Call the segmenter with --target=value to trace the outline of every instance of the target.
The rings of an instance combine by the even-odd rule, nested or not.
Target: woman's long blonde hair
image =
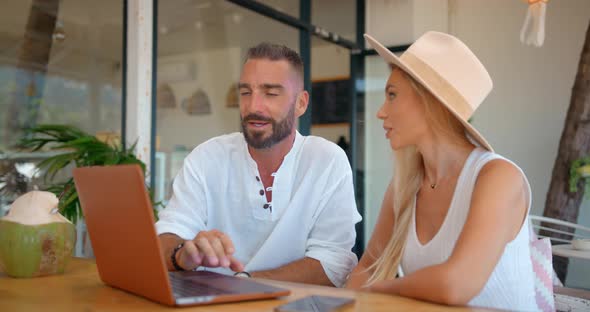
[[[391,279],[396,276],[404,250],[408,232],[412,217],[412,206],[416,195],[422,183],[424,175],[424,168],[422,156],[414,146],[409,146],[394,152],[395,169],[393,179],[393,205],[395,220],[392,236],[380,256],[367,270],[372,273],[366,284],[369,285],[382,280]],[[455,117],[427,90],[413,78],[402,70],[391,63],[390,67],[392,71],[398,69],[409,82],[420,98],[425,108],[425,120],[436,134],[446,136],[458,142],[467,141],[464,125]]]

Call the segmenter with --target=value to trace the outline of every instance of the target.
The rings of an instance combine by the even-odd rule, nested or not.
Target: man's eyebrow
[[[266,83],[262,85],[263,88],[268,89],[284,89],[283,85],[279,84],[272,84]]]
[[[280,84],[279,84],[266,83],[261,86],[264,89],[280,89],[280,90],[284,89],[284,86]],[[238,83],[238,89],[251,89],[252,87],[247,83]]]

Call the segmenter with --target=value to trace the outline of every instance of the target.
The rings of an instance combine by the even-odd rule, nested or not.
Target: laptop
[[[84,167],[73,169],[74,180],[85,219],[101,280],[108,285],[166,305],[184,306],[189,305],[199,305],[272,298],[289,295],[290,291],[242,278],[205,271],[168,272],[161,251],[160,241],[155,230],[153,210],[144,182],[144,178],[139,165],[120,165],[116,166]]]

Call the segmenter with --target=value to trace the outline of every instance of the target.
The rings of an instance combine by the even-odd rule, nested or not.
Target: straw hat
[[[492,147],[485,139],[468,121],[475,111],[492,89],[493,83],[486,69],[466,45],[458,39],[445,33],[431,31],[424,34],[411,45],[399,58],[369,35],[365,34],[365,38],[370,44],[386,62],[395,65],[410,75],[428,90],[464,125],[468,135],[475,143],[488,150],[493,151]]]

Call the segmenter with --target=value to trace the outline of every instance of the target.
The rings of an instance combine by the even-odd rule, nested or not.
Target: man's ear
[[[303,90],[297,95],[295,113],[297,118],[304,114],[307,109],[309,102],[309,94],[307,91]]]

